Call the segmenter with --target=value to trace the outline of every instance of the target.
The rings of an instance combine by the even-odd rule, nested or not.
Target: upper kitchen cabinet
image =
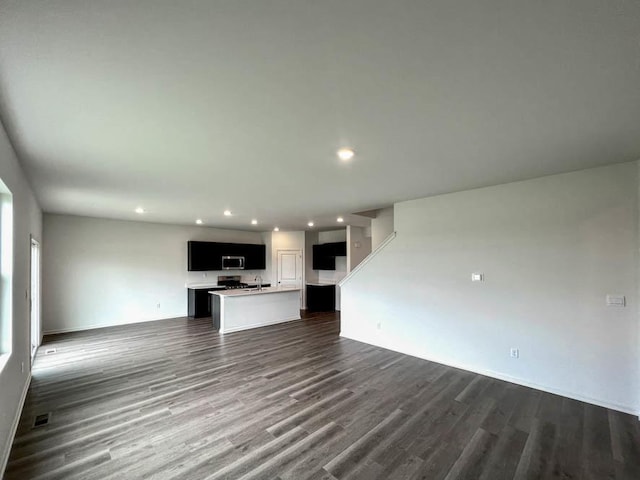
[[[248,244],[243,246],[245,247],[243,256],[245,257],[245,270],[262,270],[266,269],[266,246],[261,244]]]
[[[212,242],[190,241],[188,243],[188,271],[207,271],[222,270],[222,257],[224,254],[222,253],[224,244]]]
[[[328,243],[324,244],[328,254],[329,254],[335,257],[338,256],[347,256],[347,242],[334,242],[332,243]]]
[[[328,255],[326,250],[323,245],[313,245],[312,260],[312,264],[313,270],[335,270],[335,256]]]
[[[193,241],[188,241],[188,271],[219,271],[223,269],[222,258],[225,256],[240,257],[244,257],[244,270],[264,270],[266,267],[266,249],[265,245],[257,244],[245,244]]]
[[[332,242],[334,243],[329,243],[313,245],[313,254],[312,261],[314,270],[336,270],[336,256],[346,256],[346,251],[347,249],[346,242]]]

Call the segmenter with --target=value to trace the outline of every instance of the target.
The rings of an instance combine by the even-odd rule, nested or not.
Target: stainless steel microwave
[[[222,270],[241,270],[245,268],[245,256],[222,256]]]

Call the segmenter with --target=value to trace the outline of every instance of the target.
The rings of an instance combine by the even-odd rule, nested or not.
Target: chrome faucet
[[[253,280],[258,282],[257,288],[259,292],[260,291],[262,290],[262,281],[263,281],[261,276],[259,275],[257,275]]]

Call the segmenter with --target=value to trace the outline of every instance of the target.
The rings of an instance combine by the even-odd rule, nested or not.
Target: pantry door
[[[303,271],[302,268],[302,250],[277,250],[277,277],[278,287],[294,287],[299,288],[302,294]],[[302,295],[300,295],[301,307],[302,309]]]

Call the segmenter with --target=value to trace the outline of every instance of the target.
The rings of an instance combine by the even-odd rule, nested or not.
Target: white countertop
[[[306,285],[315,286],[336,286],[336,284],[334,283],[328,283],[322,282],[324,283],[318,282],[307,282]]]
[[[204,289],[208,288],[217,289],[224,289],[225,286],[215,283],[186,283],[185,286],[189,289]],[[250,286],[246,288],[248,288],[258,285],[256,282],[244,282]],[[264,285],[271,282],[263,282]]]
[[[246,296],[289,292],[296,291],[300,291],[300,288],[292,287],[265,287],[261,290],[249,289],[237,289],[214,291],[209,291],[208,293],[224,297]]]
[[[186,288],[191,289],[195,289],[214,288],[224,288],[224,286],[219,286],[216,281],[216,283],[210,282],[206,283],[187,283],[185,284]]]

